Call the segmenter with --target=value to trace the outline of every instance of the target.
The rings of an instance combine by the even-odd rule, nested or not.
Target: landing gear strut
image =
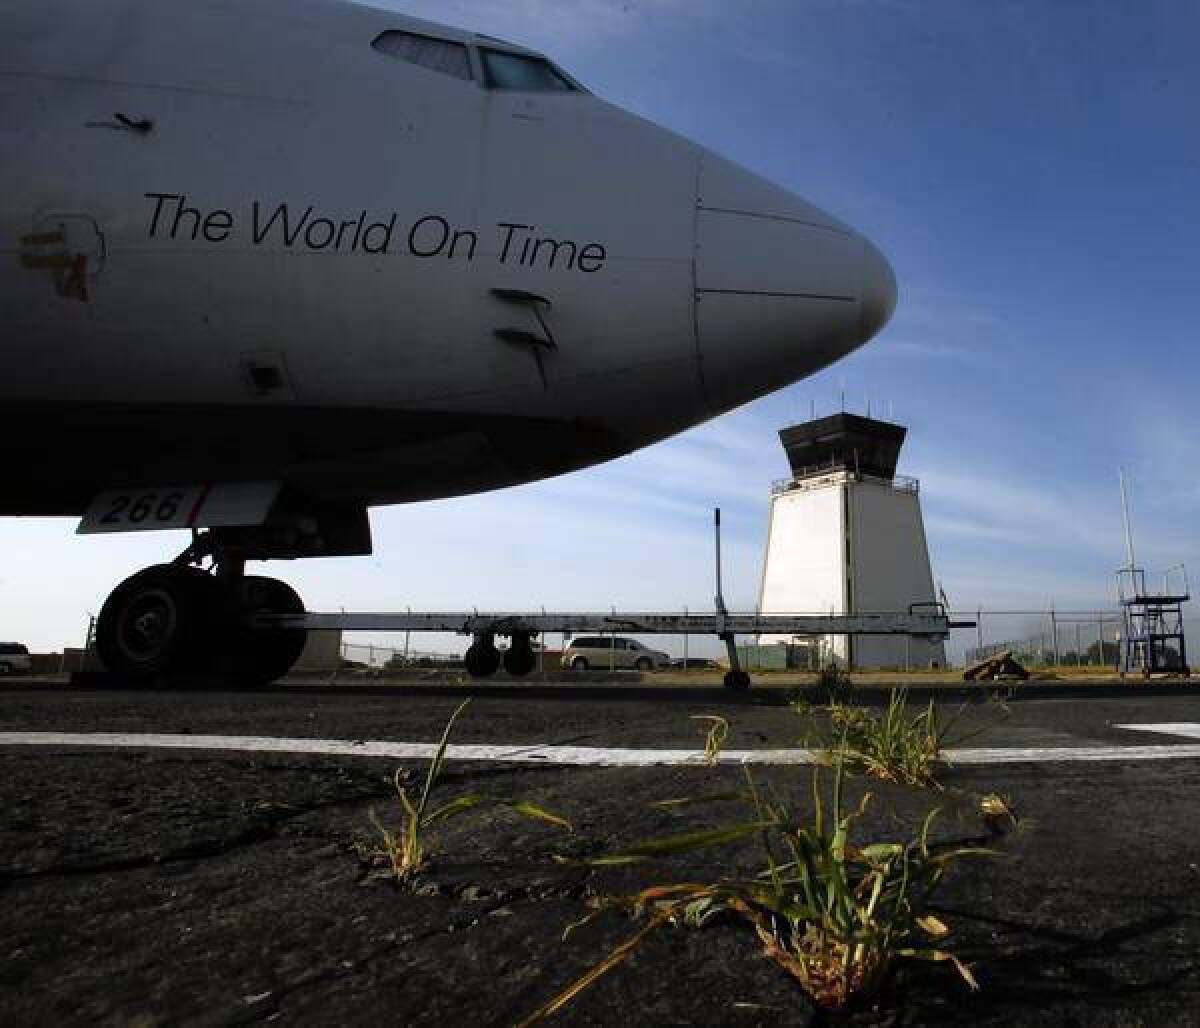
[[[101,609],[96,626],[96,648],[109,672],[138,682],[212,676],[242,688],[267,684],[287,673],[302,651],[308,634],[304,628],[256,628],[251,621],[256,615],[304,613],[303,603],[291,587],[276,579],[244,575],[245,557],[228,548],[211,531],[200,535],[173,563],[153,566],[130,577],[112,592]],[[194,566],[207,557],[213,561],[209,570]]]

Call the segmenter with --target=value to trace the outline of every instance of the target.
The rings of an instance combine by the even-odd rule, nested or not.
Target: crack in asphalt
[[[27,870],[0,869],[0,887],[11,882],[58,877],[71,878],[97,874],[141,870],[179,862],[207,860],[226,856],[279,837],[282,829],[297,819],[316,812],[387,796],[391,790],[380,790],[355,796],[312,803],[302,807],[286,804],[287,809],[277,808],[269,814],[261,814],[238,832],[223,839],[198,840],[183,846],[154,854],[100,861],[87,864],[58,863]]]
[[[51,878],[72,878],[97,874],[141,870],[178,862],[204,860],[227,855],[277,837],[274,823],[263,822],[248,826],[229,839],[218,841],[201,841],[163,853],[101,861],[83,865],[63,863],[27,870],[0,870],[0,886],[15,882]]]

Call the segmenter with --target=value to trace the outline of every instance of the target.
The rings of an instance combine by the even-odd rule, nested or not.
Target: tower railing
[[[787,478],[778,479],[772,482],[771,491],[772,496],[789,492],[820,488],[848,481],[865,482],[887,487],[899,492],[915,495],[919,495],[919,479],[909,476],[897,475],[891,478],[855,472],[845,468],[826,469],[819,468],[804,469],[799,473]]]

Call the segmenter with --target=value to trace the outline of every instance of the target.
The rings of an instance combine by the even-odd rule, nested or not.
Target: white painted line
[[[1113,727],[1134,731],[1138,731],[1172,735],[1195,739],[1200,739],[1200,723],[1188,723],[1152,723],[1130,724],[1118,724]]]
[[[943,759],[950,765],[980,765],[1018,763],[1136,761],[1175,759],[1200,759],[1200,745],[1181,745],[1106,746],[1084,747],[981,748],[951,749],[943,751]]]
[[[108,748],[139,748],[294,753],[315,755],[431,759],[437,751],[437,744],[370,741],[185,734],[12,732],[0,734],[0,746],[78,746]],[[523,745],[480,745],[460,744],[447,747],[447,757],[451,760],[617,766],[704,764],[704,752],[694,749],[650,749]],[[815,755],[804,749],[729,751],[721,755],[724,763],[813,763]]]
[[[0,734],[0,746],[118,748],[226,751],[411,759],[432,759],[438,747],[432,743],[419,743],[189,734],[9,732]],[[606,748],[544,745],[463,745],[449,745],[446,757],[458,761],[508,762],[590,766],[628,766],[701,765],[705,763],[703,752],[693,749]],[[944,761],[952,765],[1060,762],[1134,761],[1174,759],[1200,759],[1200,745],[1166,745],[1034,748],[974,748],[945,750]],[[757,764],[790,765],[817,763],[820,758],[816,752],[802,748],[723,751],[718,761],[723,764]]]

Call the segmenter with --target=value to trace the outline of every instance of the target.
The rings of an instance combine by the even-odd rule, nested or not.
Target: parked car
[[[697,657],[690,657],[686,658],[675,658],[670,661],[671,669],[690,670],[723,670],[723,666],[716,659]]]
[[[31,672],[32,663],[28,648],[23,644],[8,642],[0,642],[0,675]]]
[[[635,639],[612,636],[586,636],[573,640],[562,655],[562,667],[578,671],[590,669],[635,669],[641,671],[648,671],[667,666],[670,659],[668,654],[648,648]]]

